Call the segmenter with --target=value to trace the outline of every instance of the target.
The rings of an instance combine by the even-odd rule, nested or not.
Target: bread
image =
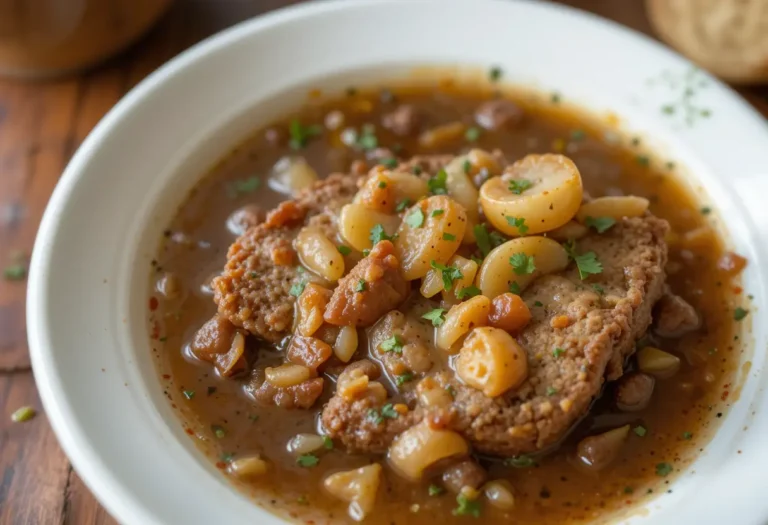
[[[646,0],[648,16],[659,37],[705,69],[729,82],[742,84],[768,82],[768,0]]]

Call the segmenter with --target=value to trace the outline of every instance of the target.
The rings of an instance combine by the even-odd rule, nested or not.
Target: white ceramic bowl
[[[756,297],[751,307],[756,353],[740,398],[733,406],[713,441],[670,493],[662,495],[629,520],[632,524],[731,523],[763,525],[768,522],[768,443],[768,410],[764,411],[766,327],[757,321],[768,298],[767,276],[768,207],[765,203],[768,132],[767,123],[729,89],[701,73],[708,86],[695,91],[694,104],[711,111],[710,118],[698,118],[692,127],[660,107],[683,94],[681,84],[657,79],[683,79],[693,66],[658,44],[606,21],[570,9],[544,4],[493,0],[350,1],[309,3],[240,24],[186,51],[136,87],[99,124],[72,159],[52,197],[35,246],[30,277],[28,308],[29,338],[37,384],[53,428],[77,471],[112,515],[125,524],[266,524],[279,522],[234,490],[185,435],[162,393],[152,362],[145,324],[149,264],[162,231],[186,193],[203,171],[253,128],[283,113],[300,99],[305,86],[318,84],[331,88],[395,78],[411,65],[503,67],[507,81],[549,89],[598,112],[610,110],[620,115],[625,127],[648,137],[657,150],[687,167],[691,182],[724,218],[733,247],[749,258],[744,287]]]

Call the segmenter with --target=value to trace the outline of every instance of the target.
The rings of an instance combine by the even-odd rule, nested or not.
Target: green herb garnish
[[[440,169],[435,176],[431,178],[427,181],[429,190],[431,194],[438,195],[447,194],[447,174],[444,169]]]
[[[525,179],[512,179],[509,181],[509,185],[508,189],[514,194],[519,195],[524,191],[532,187],[533,183],[529,180]]]
[[[663,462],[665,463],[658,463],[656,466],[656,473],[658,476],[665,477],[672,472],[673,468],[669,463]]]
[[[443,233],[442,239],[448,241],[454,241],[456,240],[456,236],[452,234],[448,233]]]
[[[471,516],[479,519],[482,508],[480,501],[468,499],[465,495],[459,494],[456,499],[458,507],[452,510],[453,516]]]
[[[350,254],[351,252],[352,251],[350,247],[343,245],[338,245],[337,248],[338,252],[345,256]]]
[[[444,320],[444,316],[445,310],[441,308],[436,308],[422,315],[422,318],[431,321],[433,326],[437,327],[443,324]]]
[[[455,280],[463,279],[463,275],[460,269],[452,266],[448,266],[440,264],[433,260],[430,263],[432,268],[440,271],[445,290],[449,291],[452,287]]]
[[[312,454],[304,454],[299,456],[296,461],[298,465],[304,468],[310,468],[316,466],[319,462],[319,458]]]
[[[536,465],[535,461],[529,456],[525,455],[521,455],[504,459],[504,466],[510,466],[516,468],[526,468],[531,467]]]
[[[306,286],[306,282],[305,281],[301,281],[292,285],[289,291],[289,294],[293,296],[298,297],[302,294]]]
[[[323,436],[323,444],[324,448],[328,450],[332,450],[334,447],[334,443],[332,439],[328,436]]]
[[[445,489],[435,484],[430,484],[428,488],[428,492],[429,496],[437,496],[445,492]]]
[[[474,297],[481,294],[481,290],[474,285],[470,285],[470,286],[462,288],[456,291],[456,297],[461,300],[468,298]]]
[[[520,235],[524,235],[530,229],[525,223],[525,218],[519,217],[521,218],[511,217],[507,216],[506,219],[509,225],[516,227]]]
[[[402,354],[403,343],[401,339],[398,335],[392,335],[391,337],[381,342],[379,346],[380,349],[385,352],[394,352],[398,354]]]
[[[373,246],[384,240],[393,240],[396,238],[396,234],[391,236],[387,234],[382,224],[375,224],[371,229],[369,237],[371,241]]]
[[[396,207],[396,212],[402,212],[412,204],[411,200],[406,198],[398,203]]]
[[[289,144],[292,149],[299,150],[305,147],[311,138],[318,136],[322,133],[322,127],[319,125],[313,125],[305,126],[297,119],[295,119],[290,122],[289,129],[290,139]]]
[[[397,167],[398,163],[397,159],[393,158],[386,158],[380,160],[380,164],[390,169],[393,169]]]
[[[495,66],[490,69],[489,74],[489,78],[491,82],[496,82],[501,78],[502,74],[502,70],[499,66]]]
[[[529,256],[524,253],[520,252],[514,254],[509,258],[509,262],[513,269],[516,275],[521,275],[532,274],[536,269],[534,256]]]
[[[423,226],[425,220],[425,216],[420,207],[415,207],[405,218],[405,222],[412,228],[419,228]]]
[[[611,217],[599,217],[595,218],[591,217],[587,217],[585,221],[585,226],[594,228],[598,233],[603,233],[612,227],[617,221]]]
[[[404,383],[412,381],[414,378],[414,376],[412,372],[408,371],[403,373],[396,376],[395,375],[396,381],[396,383],[398,387],[403,385]]]
[[[521,291],[520,285],[516,282],[518,281],[513,281],[509,286],[509,288],[510,292],[516,295],[520,295]]]
[[[633,430],[633,431],[636,435],[640,437],[644,437],[647,433],[647,429],[641,425],[637,425]]]
[[[576,249],[575,242],[572,241],[565,244],[564,247],[570,258],[576,263],[580,278],[583,280],[590,275],[598,274],[602,273],[603,269],[602,265],[593,251],[587,252],[580,255],[576,254]]]
[[[364,279],[359,279],[354,288],[355,293],[356,292],[362,292],[366,291],[367,287],[366,282]]]
[[[471,127],[466,130],[465,135],[465,139],[469,142],[474,142],[478,140],[480,136],[481,132],[479,128],[475,127]]]
[[[220,439],[224,438],[226,434],[224,429],[222,426],[218,425],[213,425],[212,424],[211,429],[214,434],[216,438]]]
[[[261,187],[261,180],[256,175],[242,180],[236,180],[227,185],[227,193],[231,198],[235,198],[245,194],[252,193]]]
[[[737,307],[734,311],[733,317],[735,321],[740,321],[742,320],[748,315],[749,311],[741,307]]]
[[[557,358],[561,357],[564,353],[565,355],[565,351],[563,348],[557,347],[552,352],[554,357]]]
[[[182,391],[182,393],[187,400],[190,400],[194,398],[195,392],[194,390],[184,390],[186,391]]]

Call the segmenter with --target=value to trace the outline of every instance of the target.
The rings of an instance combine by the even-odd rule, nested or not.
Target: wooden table
[[[97,69],[76,77],[43,83],[26,83],[0,80],[0,264],[7,264],[16,252],[30,254],[40,219],[53,187],[71,155],[98,121],[124,94],[149,73],[181,51],[205,37],[236,22],[295,1],[286,0],[180,0],[162,22],[140,43],[128,52]],[[59,447],[43,413],[27,423],[12,423],[9,416],[22,405],[40,406],[30,367],[25,334],[25,281],[1,280],[0,285],[0,500],[0,524],[29,525],[55,524],[76,525],[111,524],[115,522],[96,501],[74,471]],[[565,0],[569,4],[593,11],[642,31],[651,32],[640,0]],[[744,96],[768,117],[768,88],[740,90]]]

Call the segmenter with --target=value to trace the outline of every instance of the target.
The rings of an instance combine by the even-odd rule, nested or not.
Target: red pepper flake
[[[193,434],[194,436],[194,431],[190,428],[185,428],[185,433],[192,436]]]
[[[149,300],[149,307],[150,311],[155,311],[159,305],[158,299],[154,296],[151,296]]]
[[[733,289],[733,293],[739,295],[737,294],[741,294],[743,292],[743,288],[739,286],[735,286]]]
[[[726,401],[729,395],[729,390],[728,392],[727,390],[722,393],[721,398],[722,401]]]
[[[151,337],[151,339],[156,340],[158,340],[160,336],[160,325],[158,321],[154,320],[152,324]]]
[[[168,380],[172,377],[168,374],[163,374],[162,377],[163,379]]]

